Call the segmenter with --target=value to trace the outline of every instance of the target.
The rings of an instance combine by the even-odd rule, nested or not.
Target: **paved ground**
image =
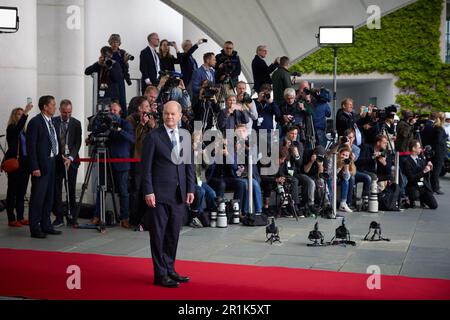
[[[266,243],[265,227],[253,228],[233,225],[226,229],[205,228],[201,229],[184,228],[180,239],[178,259],[239,264],[329,270],[347,272],[366,273],[368,267],[372,265],[379,266],[383,274],[418,277],[450,279],[450,190],[450,177],[442,180],[442,188],[447,194],[438,198],[440,207],[437,211],[416,209],[402,212],[372,214],[366,213],[347,214],[346,224],[358,246],[314,248],[306,247],[308,233],[314,227],[315,219],[303,219],[298,222],[293,219],[279,219],[276,223],[280,226],[282,243],[271,245]],[[7,227],[6,212],[1,212],[0,217],[0,247],[65,252],[75,252],[138,257],[150,257],[148,234],[125,230],[117,227],[108,229],[107,233],[103,235],[91,230],[76,230],[63,228],[63,235],[40,240],[30,238],[28,228],[13,229]],[[374,220],[381,222],[384,237],[391,238],[391,242],[380,242],[370,243],[361,241],[368,230],[369,223]],[[326,241],[330,241],[341,220],[329,220],[319,219],[320,229],[325,235]]]

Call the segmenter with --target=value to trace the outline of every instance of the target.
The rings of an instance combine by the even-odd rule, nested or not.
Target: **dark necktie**
[[[64,149],[66,144],[66,140],[68,128],[68,122],[63,122],[65,121],[61,122],[60,139],[62,148]]]
[[[55,136],[56,134],[55,129],[51,120],[48,121],[50,132],[50,134],[51,148],[54,156],[58,155],[57,154],[57,142]]]

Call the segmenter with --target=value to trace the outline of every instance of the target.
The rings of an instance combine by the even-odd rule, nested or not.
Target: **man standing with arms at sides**
[[[280,65],[277,70],[273,73],[272,77],[273,85],[274,100],[278,106],[282,106],[284,103],[284,93],[287,88],[292,88],[293,85],[288,68],[290,61],[288,57],[282,57],[280,60]]]
[[[160,59],[156,49],[159,45],[159,37],[157,33],[152,33],[147,38],[149,45],[145,49],[141,51],[140,56],[140,69],[142,76],[141,84],[142,86],[142,94],[144,95],[146,88],[151,85],[156,86],[158,85],[158,77],[160,69]]]
[[[164,107],[163,117],[164,125],[152,131],[145,139],[143,148],[142,185],[146,203],[149,208],[148,216],[150,236],[150,240],[154,271],[154,284],[165,287],[176,288],[179,284],[188,282],[190,278],[181,276],[175,272],[175,261],[179,236],[183,218],[186,213],[186,204],[191,205],[194,199],[195,185],[195,176],[193,166],[179,161],[181,154],[181,137],[187,134],[177,127],[182,115],[182,109],[179,103],[170,100]]]
[[[56,228],[64,226],[64,210],[62,200],[62,186],[63,180],[68,179],[67,183],[68,187],[70,207],[70,211],[74,212],[76,205],[76,183],[79,164],[73,161],[80,157],[78,154],[81,147],[82,139],[82,129],[81,122],[72,117],[72,104],[70,100],[62,100],[60,104],[60,117],[55,117],[53,121],[55,125],[55,129],[59,137],[60,154],[56,160],[56,175],[55,196],[53,212],[56,218],[52,225]]]
[[[57,133],[53,124],[52,118],[56,110],[56,105],[55,98],[51,96],[44,96],[39,99],[39,108],[41,112],[30,121],[28,126],[26,139],[32,177],[32,183],[29,214],[31,237],[40,239],[46,238],[47,234],[54,235],[58,235],[63,232],[54,229],[51,223],[50,214],[54,199],[55,173],[56,158],[60,153]]]
[[[277,58],[274,63],[268,66],[264,59],[266,58],[268,51],[266,45],[262,45],[257,47],[256,55],[252,63],[252,69],[254,81],[254,88],[255,92],[259,93],[260,89],[263,84],[272,84],[271,74],[279,67],[280,58]]]

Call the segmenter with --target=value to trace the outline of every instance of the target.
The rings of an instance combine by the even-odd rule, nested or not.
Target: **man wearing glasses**
[[[230,84],[234,88],[239,80],[239,76],[241,73],[241,63],[238,54],[234,49],[234,45],[231,41],[227,41],[224,45],[223,49],[220,54],[216,55],[216,64],[217,68],[216,75],[216,83],[221,84]]]

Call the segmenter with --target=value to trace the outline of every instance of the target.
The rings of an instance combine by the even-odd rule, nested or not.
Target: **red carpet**
[[[183,285],[178,289],[167,289],[153,286],[153,273],[150,259],[106,256],[86,254],[27,251],[0,249],[0,296],[33,298],[38,299],[80,299],[171,300],[267,300],[370,299],[450,299],[450,280],[419,279],[396,276],[381,276],[381,290],[368,290],[365,283],[370,275],[273,267],[262,267],[181,261],[177,261],[177,271],[181,274],[188,274],[191,278],[191,282]],[[68,290],[66,284],[67,279],[70,275],[66,273],[69,265],[78,265],[81,269],[81,290]]]

